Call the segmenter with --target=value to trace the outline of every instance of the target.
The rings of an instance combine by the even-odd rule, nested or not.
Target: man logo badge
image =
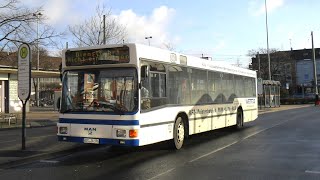
[[[83,128],[85,129],[83,130],[88,132],[88,135],[92,135],[94,131],[95,132],[96,132],[96,128]]]

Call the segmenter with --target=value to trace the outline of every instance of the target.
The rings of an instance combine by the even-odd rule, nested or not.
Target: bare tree
[[[37,48],[42,47],[55,46],[58,39],[56,38],[60,38],[65,34],[55,32],[54,28],[45,23],[47,17],[39,14],[42,10],[42,7],[31,9],[24,7],[20,5],[18,0],[5,0],[0,2],[0,61],[7,62],[2,64],[6,64],[10,66],[17,66],[17,60],[16,62],[17,52],[18,46],[22,43],[27,43],[31,45],[32,51],[35,51],[35,45],[38,44]],[[32,60],[32,65],[36,64],[35,61],[36,59],[33,55]],[[44,54],[48,53],[42,49],[39,55]],[[38,84],[39,83],[34,83],[35,90]],[[41,28],[37,31],[38,24]]]
[[[171,51],[175,51],[176,49],[174,45],[172,43],[168,42],[169,43],[163,43],[163,45],[166,49]]]
[[[44,15],[40,16],[36,16],[36,14],[42,11],[41,7],[34,9],[30,9],[19,6],[19,0],[6,0],[0,3],[0,51],[15,52],[20,43],[28,43],[32,45],[36,44],[39,38],[40,45],[45,46],[56,45],[56,38],[60,38],[65,34],[61,33],[56,33],[53,27],[48,25],[43,21],[47,18]],[[39,37],[38,39],[36,29],[37,23],[42,26],[39,30]]]
[[[73,41],[74,44],[79,47],[85,46],[100,45],[104,44],[104,33],[105,35],[105,40],[107,44],[114,43],[122,43],[126,36],[126,29],[123,25],[119,24],[115,18],[111,15],[111,9],[106,9],[104,5],[96,7],[96,14],[90,18],[85,20],[81,24],[69,26],[69,30],[74,38]],[[104,14],[105,16],[105,32],[102,24],[104,24],[103,19]]]
[[[295,63],[292,59],[290,51],[279,51],[276,49],[271,49],[269,50],[270,56],[270,68],[272,79],[280,81],[281,83],[285,83],[289,81],[292,81],[295,77]],[[259,50],[250,50],[247,55],[252,57],[252,69],[254,70],[258,70],[258,76],[259,76],[263,79],[268,79],[268,72],[269,74],[268,65],[267,50],[265,49],[260,48]],[[259,59],[260,57],[260,72],[259,69],[259,64],[258,57]],[[259,54],[259,58],[258,56],[258,52]]]

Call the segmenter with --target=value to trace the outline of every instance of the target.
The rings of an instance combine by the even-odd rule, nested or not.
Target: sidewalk
[[[30,112],[26,113],[26,127],[38,127],[51,126],[55,126],[58,121],[59,117],[59,113],[56,111],[36,111],[34,112]],[[14,128],[21,127],[22,123],[22,112],[18,117],[17,123],[13,122],[13,124],[11,121],[10,127],[8,122],[5,123],[5,122],[0,123],[0,130]]]
[[[262,114],[274,112],[287,110],[292,109],[302,108],[306,107],[315,106],[312,104],[301,104],[299,105],[281,105],[280,107],[268,108],[263,108],[259,109],[258,115],[259,113],[259,115]]]

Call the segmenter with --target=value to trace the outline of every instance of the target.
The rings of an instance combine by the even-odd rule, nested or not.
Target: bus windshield
[[[137,77],[135,68],[114,68],[110,69],[101,69],[79,70],[64,71],[63,81],[63,85],[61,107],[61,113],[76,112],[109,112],[119,114],[132,113],[137,111],[138,105]]]

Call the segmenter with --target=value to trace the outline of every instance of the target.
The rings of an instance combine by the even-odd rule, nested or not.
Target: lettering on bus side
[[[189,115],[198,114],[209,114],[214,112],[216,110],[212,109],[193,109],[189,111]]]
[[[237,106],[232,106],[230,107],[218,107],[210,109],[193,109],[189,110],[189,115],[202,114],[210,114],[215,113],[213,112],[220,113],[226,111],[233,111],[237,110]]]
[[[255,99],[247,99],[246,102],[246,104],[254,104],[255,103]]]

